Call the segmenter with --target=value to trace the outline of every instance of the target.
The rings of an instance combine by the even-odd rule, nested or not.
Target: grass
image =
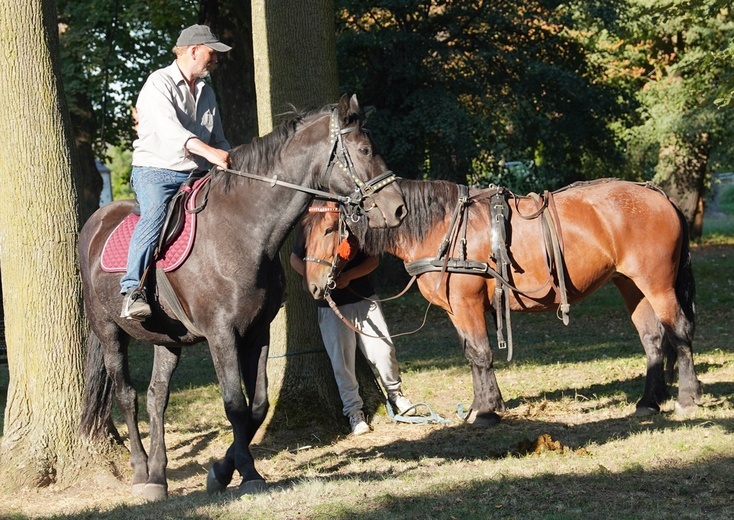
[[[205,346],[187,350],[176,375],[167,421],[170,499],[160,504],[145,504],[127,497],[127,485],[90,483],[73,490],[41,490],[29,496],[0,498],[0,517],[106,518],[127,519],[209,518],[308,519],[577,519],[651,519],[660,517],[726,519],[734,517],[734,388],[734,228],[731,233],[692,247],[697,287],[698,324],[694,346],[696,369],[706,391],[702,407],[692,416],[676,416],[669,401],[660,415],[644,418],[630,417],[643,390],[645,366],[642,348],[615,289],[608,285],[572,308],[567,328],[552,314],[513,314],[514,360],[508,363],[503,352],[495,351],[498,382],[509,409],[498,426],[490,429],[473,428],[456,420],[457,404],[469,405],[472,397],[471,374],[445,312],[430,308],[427,325],[417,334],[395,338],[405,386],[412,399],[427,402],[439,414],[454,421],[448,425],[397,425],[384,415],[375,416],[372,434],[355,439],[316,428],[270,431],[252,447],[258,467],[271,485],[266,494],[238,499],[232,493],[210,498],[203,490],[203,481],[213,459],[222,455],[231,438]],[[394,332],[413,329],[421,322],[427,303],[414,291],[386,305],[386,314]],[[137,346],[135,373],[143,388],[149,372],[148,348]],[[383,296],[397,292],[397,287],[380,287]],[[0,386],[5,388],[7,376],[0,367]]]

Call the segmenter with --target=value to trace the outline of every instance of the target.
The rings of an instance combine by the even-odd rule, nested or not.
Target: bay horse
[[[507,288],[505,300],[510,310],[526,312],[555,311],[564,303],[558,281],[562,274],[568,303],[576,302],[598,289],[610,278],[621,294],[647,355],[647,370],[644,394],[636,406],[635,416],[660,412],[660,404],[671,397],[664,377],[672,378],[673,363],[678,359],[679,385],[676,412],[686,413],[700,403],[702,389],[694,371],[692,349],[695,315],[694,305],[695,287],[690,260],[687,224],[678,208],[657,188],[607,178],[599,182],[581,183],[545,196],[546,204],[550,198],[564,250],[555,270],[550,269],[537,199],[508,194],[506,235],[507,277],[496,276],[500,269],[491,244],[497,235],[489,190],[470,189],[462,200],[466,210],[455,220],[457,203],[462,196],[458,185],[442,181],[398,181],[406,199],[407,217],[399,227],[386,230],[368,229],[333,212],[315,212],[304,217],[307,258],[305,279],[308,289],[316,300],[325,296],[345,262],[343,252],[359,247],[370,256],[386,252],[403,259],[407,268],[428,264],[433,270],[418,270],[417,284],[424,298],[446,310],[460,337],[464,352],[472,367],[474,398],[467,421],[490,427],[500,421],[499,413],[506,410],[493,370],[493,356],[487,330],[485,312],[496,308],[495,290],[501,283]],[[447,240],[451,226],[467,230],[457,240]],[[463,256],[470,269],[457,268]]]
[[[120,318],[122,299],[119,285],[121,274],[102,271],[100,256],[108,236],[133,209],[132,200],[108,204],[92,215],[81,230],[79,248],[85,306],[91,330],[87,347],[84,405],[80,431],[94,438],[107,435],[113,395],[129,430],[133,493],[154,501],[167,496],[164,414],[169,399],[169,383],[184,346],[207,340],[221,391],[225,411],[233,431],[233,441],[224,458],[213,465],[207,479],[207,491],[214,492],[225,490],[237,469],[242,478],[239,493],[255,492],[267,487],[263,478],[257,471],[248,445],[263,422],[268,409],[266,366],[269,344],[269,327],[284,299],[284,274],[278,253],[284,241],[314,196],[333,194],[363,216],[370,226],[396,226],[404,216],[404,198],[361,120],[361,112],[356,96],[344,96],[334,105],[296,114],[269,134],[231,150],[232,170],[213,172],[208,194],[201,197],[194,246],[186,262],[167,275],[195,333],[174,315],[170,301],[158,298],[151,302],[153,316],[142,323]],[[154,344],[154,362],[146,399],[150,422],[150,454],[145,453],[138,428],[137,399],[128,370],[128,345],[131,338]]]

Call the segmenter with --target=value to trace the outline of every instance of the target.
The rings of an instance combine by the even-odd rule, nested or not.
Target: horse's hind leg
[[[165,443],[164,416],[168,404],[170,392],[170,380],[179,362],[181,351],[180,347],[172,348],[156,345],[155,350],[152,375],[147,394],[147,408],[150,420],[150,452],[148,462],[148,478],[143,489],[143,496],[150,501],[160,500],[167,497],[167,482],[166,473],[167,459]]]
[[[138,425],[138,408],[137,393],[132,384],[128,364],[128,349],[129,337],[111,324],[103,335],[97,334],[104,346],[104,362],[107,372],[113,383],[115,399],[127,426],[130,446],[130,460],[133,471],[132,486],[132,491],[134,495],[142,494],[145,483],[148,478],[147,455],[141,441]]]
[[[649,302],[633,281],[625,277],[618,277],[613,279],[623,298],[632,320],[638,332],[640,340],[645,351],[647,360],[647,367],[645,385],[643,396],[636,405],[635,415],[642,416],[659,413],[661,404],[671,397],[665,381],[664,370],[663,328]]]
[[[677,355],[678,371],[678,397],[675,408],[676,413],[687,413],[695,409],[701,401],[702,387],[695,373],[693,358],[692,342],[694,326],[692,320],[687,317],[676,300],[674,305],[670,304],[670,310],[667,316],[672,316],[672,319],[666,319],[663,323],[665,334],[664,340],[667,347],[674,348]]]

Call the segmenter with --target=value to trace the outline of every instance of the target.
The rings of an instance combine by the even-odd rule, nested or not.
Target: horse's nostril
[[[310,292],[313,298],[317,300],[322,299],[323,297],[323,292],[321,288],[316,284],[311,282],[310,287]]]
[[[397,209],[395,213],[396,218],[400,221],[401,221],[406,217],[408,213],[407,209],[404,205],[400,205]]]

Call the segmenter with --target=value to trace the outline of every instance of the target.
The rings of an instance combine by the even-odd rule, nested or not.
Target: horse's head
[[[400,224],[406,213],[403,195],[398,185],[393,181],[397,178],[387,167],[370,134],[362,125],[361,112],[356,96],[343,95],[332,115],[330,126],[331,153],[322,184],[332,192],[342,195],[346,195],[351,199],[345,205],[353,216],[367,215],[369,227],[378,228],[394,227]]]
[[[316,299],[323,299],[329,291],[336,287],[336,280],[348,261],[356,254],[358,245],[356,239],[349,231],[339,207],[331,202],[324,205],[312,205],[302,223],[306,254],[305,260],[305,283],[310,294]]]

